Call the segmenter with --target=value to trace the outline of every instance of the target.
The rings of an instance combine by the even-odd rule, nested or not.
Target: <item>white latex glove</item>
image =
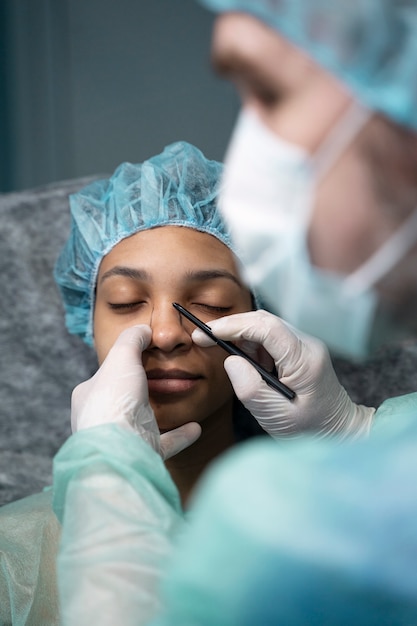
[[[369,433],[375,409],[355,404],[350,398],[336,377],[327,348],[320,340],[304,334],[291,327],[279,318],[265,311],[260,310],[252,312],[227,316],[208,323],[214,334],[225,340],[234,341],[253,358],[257,346],[261,345],[273,359],[280,379],[297,394],[295,399],[290,401],[267,385],[255,369],[241,357],[231,356],[226,359],[224,366],[238,398],[258,421],[264,430],[276,439],[309,431],[324,435],[354,436]],[[200,346],[215,345],[201,330],[197,329],[192,334],[193,341]]]
[[[191,422],[169,432],[160,435],[153,411],[149,403],[147,379],[142,364],[141,354],[150,343],[152,332],[150,326],[138,325],[123,331],[109,352],[104,362],[93,377],[75,388],[72,395],[71,424],[73,432],[106,423],[115,423],[138,434],[156,451],[165,459],[169,458],[193,443],[201,435],[201,428],[199,424]]]

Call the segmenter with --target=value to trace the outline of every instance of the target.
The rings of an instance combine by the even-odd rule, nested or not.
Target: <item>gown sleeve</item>
[[[403,437],[403,433],[413,428],[417,421],[417,392],[401,395],[400,396],[389,398],[382,403],[375,413],[371,435],[378,437],[388,437],[391,439],[396,436]]]
[[[115,425],[103,425],[74,434],[60,450],[54,459],[54,489],[53,508],[62,525],[62,538],[57,562],[59,594],[61,607],[61,622],[63,626],[82,626],[123,624],[123,626],[148,624],[152,615],[159,610],[158,586],[161,573],[170,554],[175,534],[182,528],[184,521],[178,492],[160,457],[138,436]]]

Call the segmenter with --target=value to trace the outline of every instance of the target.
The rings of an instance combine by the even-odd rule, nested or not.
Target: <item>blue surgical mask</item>
[[[307,245],[307,236],[317,183],[342,154],[372,114],[356,102],[338,123],[313,156],[298,146],[284,140],[266,128],[253,111],[243,111],[240,115],[226,157],[220,205],[244,264],[242,270],[249,284],[258,292],[268,308],[302,331],[321,338],[334,354],[357,359],[366,357],[370,350],[372,331],[377,313],[379,298],[374,286],[406,253],[417,240],[417,213],[413,213],[407,222],[366,262],[349,276],[321,270],[311,265]]]

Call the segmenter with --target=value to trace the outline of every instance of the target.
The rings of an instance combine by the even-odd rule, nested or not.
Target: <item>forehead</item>
[[[341,82],[313,61],[310,57],[273,29],[254,17],[240,13],[227,13],[220,16],[217,20],[214,32],[212,52],[213,64],[220,74],[234,82],[240,94],[243,107],[254,109],[265,125],[282,138],[305,148],[313,153],[353,99]]]
[[[230,249],[213,235],[185,227],[173,226],[163,226],[139,232],[125,239],[116,245],[103,259],[100,266],[99,276],[116,265],[140,266],[149,273],[162,271],[174,274],[201,268],[213,267],[224,268],[238,276],[238,269],[235,256]]]
[[[233,12],[220,15],[216,20],[213,31],[212,44],[212,61],[216,70],[221,74],[233,77],[241,75],[250,80],[257,80],[278,84],[284,89],[294,89],[301,84],[310,71],[317,66],[310,58],[276,31],[256,18],[244,13]]]

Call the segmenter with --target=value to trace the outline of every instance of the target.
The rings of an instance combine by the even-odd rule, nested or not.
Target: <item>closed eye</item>
[[[200,307],[206,310],[218,313],[226,313],[232,310],[231,306],[227,307],[223,307],[205,304],[203,303],[194,303],[193,302],[194,306]]]
[[[141,301],[137,301],[139,302],[116,303],[108,303],[108,305],[112,310],[117,311],[130,311],[134,310],[144,303]]]

